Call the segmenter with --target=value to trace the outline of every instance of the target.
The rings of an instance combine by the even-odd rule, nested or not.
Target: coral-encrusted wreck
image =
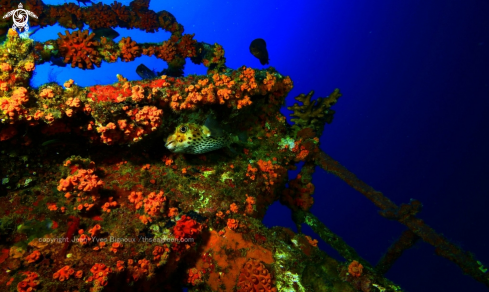
[[[0,290],[21,291],[157,291],[180,291],[184,286],[193,291],[402,291],[382,276],[397,256],[391,252],[378,268],[374,268],[308,212],[313,203],[312,175],[316,164],[338,175],[377,204],[388,218],[398,220],[414,231],[408,242],[427,237],[428,226],[414,216],[421,206],[416,202],[399,207],[361,182],[320,150],[319,137],[326,122],[331,123],[333,112],[330,108],[341,95],[338,90],[316,104],[309,95],[297,97],[304,105],[293,105],[295,126],[289,126],[280,111],[286,96],[293,86],[291,79],[272,69],[260,70],[244,67],[233,70],[225,66],[224,51],[221,46],[197,42],[192,35],[184,35],[182,26],[166,11],[156,13],[148,9],[149,1],[135,0],[130,6],[97,4],[83,8],[73,4],[51,6],[32,0],[25,7],[40,16],[36,24],[45,26],[57,23],[68,28],[81,28],[86,22],[92,29],[118,26],[136,28],[151,32],[161,28],[171,32],[173,37],[161,43],[139,44],[126,37],[118,43],[103,37],[98,41],[87,31],[60,34],[58,39],[39,43],[20,38],[16,31],[4,29],[8,39],[0,49],[0,138],[1,142],[0,249]],[[59,58],[73,67],[91,70],[104,62],[131,61],[142,55],[155,56],[166,61],[169,67],[162,76],[149,80],[129,81],[119,72],[118,83],[81,88],[74,80],[67,80],[62,86],[51,82],[35,89],[28,85],[37,64]],[[223,149],[199,155],[173,154],[164,147],[165,139],[181,123],[203,124],[210,117],[215,118],[226,132],[247,137],[228,150]],[[295,222],[308,224],[347,260],[343,263],[336,261],[317,248],[317,240],[285,228],[268,229],[261,222],[268,207],[277,200],[292,209]],[[181,77],[186,58],[208,67],[208,75]],[[300,174],[289,182],[288,171],[304,161]]]

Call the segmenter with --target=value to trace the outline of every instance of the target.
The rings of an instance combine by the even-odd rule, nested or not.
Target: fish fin
[[[239,155],[239,154],[233,147],[229,146],[228,145],[227,150],[228,150],[235,156]]]
[[[246,143],[248,139],[248,136],[246,132],[244,130],[243,132],[239,132],[236,137],[237,137],[237,141],[235,142],[240,143]]]
[[[224,134],[224,132],[217,121],[213,117],[209,116],[208,116],[204,124],[210,131],[211,133],[211,137],[222,137]]]

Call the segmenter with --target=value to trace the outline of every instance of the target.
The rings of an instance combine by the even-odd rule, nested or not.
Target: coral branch
[[[325,98],[319,98],[316,100],[311,100],[311,99],[315,91],[310,91],[307,95],[301,94],[294,98],[302,103],[302,106],[296,103],[287,109],[294,111],[290,116],[297,117],[290,120],[296,124],[294,125],[301,129],[309,127],[313,128],[317,134],[321,134],[325,123],[331,123],[333,119],[334,111],[329,108],[335,104],[342,95],[338,89],[335,89],[332,94]]]
[[[83,31],[74,31],[72,35],[67,29],[66,31],[66,35],[59,34],[58,45],[60,53],[63,58],[65,63],[71,63],[71,67],[78,67],[82,69],[94,69],[93,65],[100,67],[101,59],[99,52],[96,49],[100,44],[94,40],[95,34],[91,33],[87,30]]]

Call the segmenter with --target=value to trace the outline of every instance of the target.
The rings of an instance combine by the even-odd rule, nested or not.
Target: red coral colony
[[[15,30],[4,30],[8,38],[0,48],[0,143],[1,147],[0,224],[0,291],[175,291],[236,291],[403,291],[383,276],[404,250],[420,239],[436,247],[438,253],[460,266],[464,272],[489,286],[489,275],[479,272],[480,265],[473,257],[437,233],[415,215],[422,208],[418,200],[398,206],[363,182],[319,149],[319,138],[325,124],[332,121],[334,111],[330,109],[342,95],[336,88],[329,97],[311,100],[313,92],[295,97],[300,103],[291,107],[293,126],[288,125],[280,110],[293,85],[291,79],[272,68],[260,70],[244,67],[235,70],[225,67],[224,47],[196,41],[170,13],[149,11],[149,0],[135,0],[127,7],[117,2],[80,7],[74,4],[46,5],[39,0],[28,0],[25,7],[42,17],[31,21],[42,27],[57,24],[76,31],[57,34],[60,38],[42,43],[21,38]],[[375,267],[364,259],[308,211],[314,203],[312,176],[317,165],[342,179],[380,208],[382,216],[405,225],[407,229]],[[142,55],[155,56],[169,63],[166,75],[139,81],[129,81],[120,74],[116,84],[81,87],[71,78],[62,85],[47,83],[36,89],[28,86],[36,65],[56,59],[85,70],[120,60],[130,62]],[[203,124],[210,115],[231,133],[245,133],[247,138],[236,144],[235,152],[227,154],[224,149],[197,155],[170,152],[165,147],[165,139],[182,123]],[[148,33],[162,29],[171,33],[171,38],[160,43],[138,43],[127,36],[117,43],[108,38],[96,39],[94,34],[82,29],[86,23],[92,29],[115,27],[137,28]],[[317,239],[281,227],[267,228],[261,223],[268,207],[276,200],[290,208],[297,225],[305,223],[317,233]],[[187,58],[208,68],[207,75],[180,77]],[[339,263],[317,247],[318,238],[329,244],[346,260]],[[287,173],[303,162],[299,175],[290,179]]]

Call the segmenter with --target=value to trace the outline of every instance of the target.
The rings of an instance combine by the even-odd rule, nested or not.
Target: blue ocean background
[[[382,192],[397,204],[408,203],[411,198],[421,201],[425,207],[419,215],[430,226],[466,251],[471,251],[487,268],[489,261],[489,2],[484,0],[462,1],[387,1],[383,0],[283,1],[199,1],[153,0],[149,8],[155,11],[168,10],[185,28],[185,33],[195,33],[195,40],[223,45],[228,67],[235,69],[243,65],[265,69],[249,51],[249,43],[256,38],[266,39],[271,67],[292,78],[295,86],[287,98],[287,106],[293,105],[295,96],[315,90],[315,97],[326,97],[338,86],[344,95],[333,108],[336,112],[333,123],[326,126],[321,141],[321,148],[367,183]],[[313,181],[316,187],[315,202],[311,212],[374,265],[405,228],[400,223],[387,220],[379,215],[374,204],[334,176],[318,168]],[[460,268],[448,260],[435,255],[433,247],[421,241],[400,258],[386,276],[407,291],[415,292],[436,291],[487,291],[487,287],[462,273]],[[134,69],[141,63],[159,72],[167,65],[157,58],[141,57],[130,63],[103,64],[94,71],[58,67],[47,64],[37,66],[32,85],[37,86],[52,80],[62,83],[71,78],[80,86],[115,83],[117,73],[131,80],[140,80]],[[264,218],[267,226],[284,226],[296,230],[288,209],[276,202]],[[122,36],[130,36],[138,42],[160,42],[169,38],[170,34],[162,31],[153,34],[140,31],[115,28]],[[65,28],[55,26],[38,31],[32,38],[43,41],[56,38]],[[206,68],[187,61],[185,74],[205,74]],[[333,257],[342,260],[335,251],[320,241],[319,246]],[[304,233],[319,239],[310,229],[303,227]],[[43,1],[47,4],[61,4],[74,1]],[[126,6],[131,1],[118,1]],[[108,4],[113,1],[99,1]]]

